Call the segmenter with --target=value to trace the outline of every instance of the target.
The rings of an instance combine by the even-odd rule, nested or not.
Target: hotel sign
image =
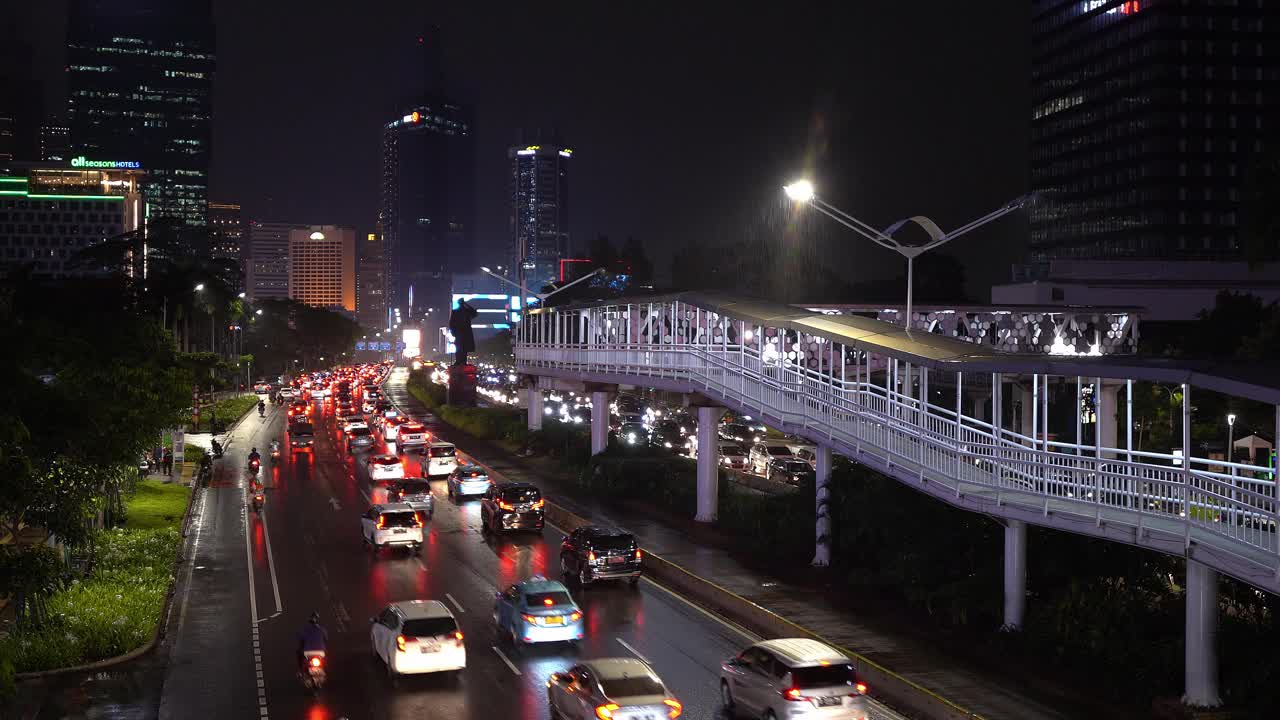
[[[79,168],[112,169],[137,169],[141,168],[141,162],[135,161],[88,160],[83,155],[72,159],[70,163],[72,167]]]

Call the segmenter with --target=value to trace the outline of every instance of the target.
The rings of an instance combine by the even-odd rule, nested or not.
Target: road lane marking
[[[249,517],[247,505],[241,509],[244,525],[244,534],[246,555],[248,576],[248,585],[251,610],[251,620],[252,626],[256,627],[259,621],[256,605],[256,593],[254,577],[254,566],[251,548],[249,525]]]
[[[260,521],[263,527],[263,535],[265,543],[276,608],[276,612],[274,616],[282,613],[282,605],[272,551],[267,523],[265,510],[260,516]]]
[[[647,664],[651,664],[649,660],[632,646],[621,638],[616,638],[617,642],[642,661]]]
[[[491,648],[503,661],[510,670],[517,676],[521,676],[523,674],[502,651],[496,646],[491,646]]]
[[[445,596],[460,612],[465,613],[466,609],[450,594],[446,592]]]

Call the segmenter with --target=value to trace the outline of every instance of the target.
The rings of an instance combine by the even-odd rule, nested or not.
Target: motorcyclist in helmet
[[[265,402],[260,399],[258,405],[258,410],[260,417],[264,416],[265,410]]]
[[[251,464],[256,461],[260,464],[261,462],[261,456],[257,448],[254,446],[248,456],[248,459]]]
[[[326,652],[327,640],[327,631],[320,623],[320,617],[318,612],[312,612],[308,622],[298,634],[297,651],[297,659],[299,672],[306,672],[306,663],[305,652]]]

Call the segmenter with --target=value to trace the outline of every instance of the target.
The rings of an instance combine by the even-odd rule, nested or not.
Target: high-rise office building
[[[62,121],[53,121],[42,125],[40,129],[39,148],[40,160],[51,162],[61,161],[69,162],[71,158],[70,149],[70,128]]]
[[[34,276],[57,278],[88,275],[100,269],[76,266],[71,262],[77,252],[103,240],[137,230],[144,221],[140,172],[132,169],[72,169],[61,163],[15,163],[0,167],[0,269],[6,270],[25,265]]]
[[[247,259],[246,292],[250,299],[289,298],[289,247],[291,231],[304,226],[288,223],[266,223],[254,221],[249,225],[249,254]]]
[[[207,193],[210,158],[214,64],[214,32],[210,0],[129,0],[72,0],[69,10],[67,48],[68,105],[73,158],[136,162],[148,172],[145,190],[151,218],[171,217],[191,225],[204,226],[207,218]]]
[[[240,204],[208,202],[208,220],[209,254],[214,258],[234,261],[240,269],[242,286],[245,272],[244,261],[247,249],[244,245],[245,233]]]
[[[384,240],[379,232],[367,233],[365,241],[359,243],[358,256],[356,312],[358,320],[364,328],[381,328],[386,326],[387,316],[387,266]]]
[[[345,310],[353,314],[356,309],[356,249],[355,232],[352,228],[328,225],[293,228],[289,234],[289,276],[288,293],[290,298],[315,307]]]
[[[558,279],[560,260],[569,256],[569,165],[573,150],[557,145],[539,143],[509,148],[510,174],[509,180],[511,204],[510,229],[512,234],[511,267],[523,267],[526,286],[536,293],[541,287]]]
[[[470,109],[438,97],[409,107],[401,116],[384,125],[382,151],[383,168],[381,216],[386,247],[389,296],[392,309],[400,309],[403,321],[419,318],[426,307],[448,307],[451,272],[471,270],[476,263],[474,226],[475,210],[475,158]]]
[[[1258,0],[1224,3],[1162,0],[1032,0],[1031,189],[1043,195],[1032,209],[1028,263],[1015,271],[1015,281],[1046,277],[1051,261],[1133,259],[1192,260],[1239,260],[1245,257],[1240,205],[1256,161],[1263,157],[1280,96],[1280,11]]]
[[[0,28],[0,162],[39,160],[39,130],[44,111],[41,87],[34,76],[31,47],[11,27]]]

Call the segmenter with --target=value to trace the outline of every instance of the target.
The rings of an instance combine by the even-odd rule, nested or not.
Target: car
[[[719,445],[720,461],[722,466],[728,467],[733,469],[744,470],[747,466],[749,457],[747,452],[740,444],[733,442],[721,442]]]
[[[807,445],[797,448],[792,447],[796,458],[804,461],[816,468],[817,456],[817,451],[816,447]]]
[[[395,442],[397,447],[401,449],[411,446],[426,446],[430,438],[430,434],[422,424],[417,422],[409,421],[399,425]]]
[[[633,587],[638,583],[642,570],[642,553],[634,536],[630,533],[616,529],[592,525],[580,527],[562,538],[560,554],[561,575],[575,578],[581,586],[586,586],[597,580],[616,579],[627,579]]]
[[[759,441],[753,445],[749,454],[749,464],[750,472],[762,476],[767,473],[769,460],[782,457],[789,458],[794,455],[786,441],[776,440]]]
[[[389,676],[393,678],[400,675],[460,671],[466,668],[466,652],[463,635],[453,614],[442,602],[435,600],[412,600],[392,603],[386,606],[379,615],[370,619],[370,636],[373,652],[385,665]]]
[[[667,688],[655,672],[641,659],[629,657],[592,659],[551,675],[547,684],[548,702],[552,716],[569,720],[595,720],[599,718],[678,718],[682,713],[682,704]]]
[[[406,503],[373,504],[361,517],[362,540],[376,553],[380,549],[387,546],[403,546],[415,550],[421,548],[423,541],[423,519],[419,512]]]
[[[754,432],[748,425],[737,423],[727,423],[719,426],[717,431],[720,439],[745,445],[759,441],[764,436]]]
[[[628,446],[641,446],[646,445],[649,441],[649,435],[648,431],[643,424],[637,423],[624,423],[620,427],[617,433],[618,442]]]
[[[470,463],[461,463],[449,475],[447,479],[447,494],[452,499],[457,500],[467,496],[484,495],[489,489],[492,484],[486,469],[478,465]]]
[[[371,482],[396,480],[405,478],[404,465],[400,458],[394,455],[386,454],[369,456],[366,460],[366,466]]]
[[[358,448],[371,448],[374,444],[374,437],[368,427],[356,427],[346,433],[347,451],[353,451]]]
[[[770,717],[779,720],[821,718],[825,720],[866,720],[868,711],[866,698],[867,688],[859,679],[851,660],[842,653],[824,643],[808,638],[766,640],[755,643],[734,658],[722,663],[720,685],[721,701],[728,716],[744,714],[753,717]]]
[[[504,592],[495,593],[494,619],[500,638],[509,638],[513,645],[549,642],[577,642],[584,637],[584,614],[563,583],[536,577],[509,586]]]
[[[258,381],[253,386],[254,393],[262,395],[263,394],[270,394],[272,389],[270,384],[262,381]]]
[[[427,519],[432,519],[434,512],[434,499],[429,481],[419,478],[403,478],[391,483],[388,489],[388,501],[407,504],[414,509],[424,514]]]
[[[288,417],[292,418],[300,416],[305,418],[312,413],[312,408],[311,404],[300,400],[290,403],[288,410]]]
[[[542,530],[545,522],[544,511],[545,502],[538,488],[530,483],[520,482],[503,482],[492,485],[481,499],[481,518],[483,530],[496,533],[512,530],[523,529]]]
[[[356,414],[342,416],[339,421],[340,426],[343,432],[349,432],[354,429],[359,428],[363,428],[368,429],[368,425],[363,416]]]
[[[295,393],[294,389],[290,386],[285,386],[280,389],[278,393],[281,398],[285,400],[290,400],[295,397]]]
[[[380,421],[384,440],[388,442],[395,442],[397,438],[399,426],[408,420],[397,416],[383,418],[379,416],[374,420],[379,423]]]
[[[680,432],[679,424],[669,419],[657,422],[650,433],[650,444],[656,447],[662,447],[676,452],[684,446],[684,437]]]
[[[314,426],[309,421],[303,420],[289,423],[288,430],[291,452],[297,452],[301,450],[309,450],[313,449],[315,443]]]
[[[452,443],[444,442],[431,442],[423,449],[423,458],[420,464],[420,472],[423,477],[437,477],[450,475],[458,466],[456,448]]]
[[[313,398],[321,399],[329,397],[331,392],[328,386],[323,383],[319,383],[314,385],[311,391]]]
[[[815,479],[816,475],[813,466],[803,460],[792,458],[776,458],[769,460],[767,478],[772,481],[795,485],[802,485],[806,480],[811,481]]]
[[[348,401],[342,402],[340,401],[336,407],[336,414],[340,416],[356,415],[356,408],[353,402]]]
[[[361,406],[361,410],[363,413],[370,414],[375,411],[375,404],[373,399],[367,397],[362,400]]]

